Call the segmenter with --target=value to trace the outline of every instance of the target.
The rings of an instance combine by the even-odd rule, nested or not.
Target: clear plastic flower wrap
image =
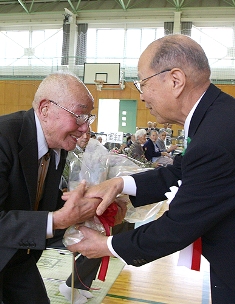
[[[97,140],[91,138],[88,143],[85,152],[81,154],[81,157],[74,152],[72,157],[70,161],[69,176],[69,189],[70,191],[76,188],[76,187],[82,180],[86,180],[87,186],[98,184],[107,179],[108,171],[108,157],[109,153],[105,147]]]
[[[164,202],[165,201],[161,201],[161,202],[154,203],[139,207],[133,207],[133,206],[130,201],[127,206],[127,210],[125,218],[125,220],[129,222],[129,223],[133,223],[146,222],[156,216],[160,210]]]
[[[131,159],[125,155],[118,154],[109,155],[108,163],[109,167],[107,179],[120,176],[125,176],[145,171],[149,170],[153,170],[155,168],[149,168],[143,167],[141,163],[135,160]],[[161,208],[164,201],[154,203],[139,207],[135,207],[132,205],[130,200],[128,200],[127,209],[126,215],[124,219],[130,223],[145,222],[157,215]]]
[[[64,235],[63,242],[64,245],[67,246],[72,245],[81,241],[84,237],[81,231],[74,226],[70,226],[66,231]],[[92,229],[99,231],[101,233],[105,234],[105,230],[103,225],[100,221],[95,215],[94,218],[90,220],[88,220],[81,224],[78,225],[81,226],[85,226]]]
[[[86,180],[88,186],[98,184],[110,178],[129,175],[153,169],[151,168],[140,167],[142,163],[138,164],[128,157],[122,154],[110,153],[100,142],[95,139],[90,139],[84,153],[80,156],[76,155],[76,153],[70,158],[69,179],[69,190],[73,190],[82,180]],[[125,219],[126,220],[131,223],[145,221],[159,212],[162,202],[157,202],[157,203],[140,207],[134,208],[129,200],[127,207],[128,207],[127,213]],[[81,236],[76,228],[70,226],[67,230],[64,236],[64,240],[65,247],[68,243],[73,244],[78,242],[81,240]],[[83,224],[94,229],[100,231],[96,226],[94,217]]]

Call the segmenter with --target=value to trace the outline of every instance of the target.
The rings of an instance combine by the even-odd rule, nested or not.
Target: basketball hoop
[[[104,83],[106,82],[103,80],[94,80],[94,82],[96,85],[97,90],[100,91],[101,91],[102,88]]]

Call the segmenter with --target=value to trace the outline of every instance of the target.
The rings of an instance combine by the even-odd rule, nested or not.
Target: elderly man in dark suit
[[[169,156],[169,154],[165,151],[161,151],[156,144],[156,141],[158,137],[158,132],[155,130],[151,130],[150,134],[150,138],[144,143],[143,147],[146,159],[152,162],[154,162],[159,161],[159,160],[161,156]]]
[[[79,137],[88,129],[89,125],[94,119],[94,115],[89,114],[93,108],[93,97],[83,83],[74,75],[67,73],[56,73],[48,76],[41,83],[35,95],[33,103],[33,108],[28,111],[22,111],[6,115],[0,117],[0,248],[0,303],[15,304],[50,303],[43,282],[37,267],[36,263],[47,244],[47,239],[53,237],[54,230],[62,229],[93,216],[100,200],[96,199],[87,203],[87,199],[82,199],[80,193],[74,193],[65,203],[61,198],[62,192],[59,191],[59,185],[68,150],[73,150]],[[44,190],[37,191],[39,167],[45,167],[45,163],[39,162],[50,149],[50,154],[46,161],[48,169],[45,173]]]
[[[70,247],[70,251],[77,250],[90,257],[98,257],[104,255],[119,256],[129,264],[139,266],[182,249],[195,241],[202,246],[202,253],[210,263],[211,291],[213,304],[220,304],[235,303],[235,168],[235,141],[231,139],[231,134],[235,133],[234,117],[235,113],[235,100],[210,83],[210,69],[208,60],[201,46],[189,37],[182,35],[169,35],[157,40],[150,44],[140,57],[138,67],[138,73],[141,80],[136,81],[136,86],[140,93],[140,97],[160,124],[167,122],[184,125],[185,134],[188,144],[186,151],[180,156],[175,157],[173,165],[134,175],[130,177],[119,177],[89,189],[85,195],[92,197],[99,197],[103,199],[97,210],[97,214],[101,214],[117,194],[123,192],[131,195],[132,202],[136,207],[165,199],[165,194],[172,185],[178,186],[177,181],[182,179],[182,184],[171,203],[169,209],[162,217],[135,230],[108,238],[88,229],[81,229],[85,236],[84,240],[78,244]]]

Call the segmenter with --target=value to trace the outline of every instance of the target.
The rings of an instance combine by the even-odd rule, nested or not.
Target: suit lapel
[[[37,186],[38,164],[38,155],[37,138],[36,125],[34,117],[34,113],[33,109],[31,109],[26,112],[23,121],[21,132],[19,139],[19,145],[21,146],[21,150],[19,154],[19,157],[23,173],[27,187],[29,195],[31,205],[32,209],[35,202]]]
[[[221,90],[216,87],[215,85],[211,84],[210,85],[208,89],[202,98],[197,107],[193,115],[190,123],[188,136],[192,139],[198,128],[206,113],[208,109],[214,101],[218,96],[220,94]]]
[[[25,113],[23,120],[21,131],[19,138],[19,143],[21,150],[19,153],[19,157],[23,173],[27,187],[29,195],[31,207],[33,209],[35,202],[37,189],[38,167],[38,154],[37,135],[35,118],[33,109],[31,109]],[[63,170],[67,155],[67,153],[65,150],[61,150],[61,156],[57,171],[55,165],[54,151],[52,151],[52,156],[48,170],[45,182],[45,194],[43,199],[46,203],[44,205],[42,201],[42,210],[55,210],[56,208],[57,200],[59,192],[59,186],[60,180]]]

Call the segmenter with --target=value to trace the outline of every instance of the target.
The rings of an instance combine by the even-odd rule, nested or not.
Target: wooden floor
[[[210,295],[209,270],[209,264],[203,257],[200,272],[194,271],[182,266],[177,266],[178,256],[178,252],[171,255],[137,268],[132,266],[126,265],[102,302],[102,304],[139,303],[166,304],[211,304]],[[162,207],[162,211],[166,210],[166,205]]]

